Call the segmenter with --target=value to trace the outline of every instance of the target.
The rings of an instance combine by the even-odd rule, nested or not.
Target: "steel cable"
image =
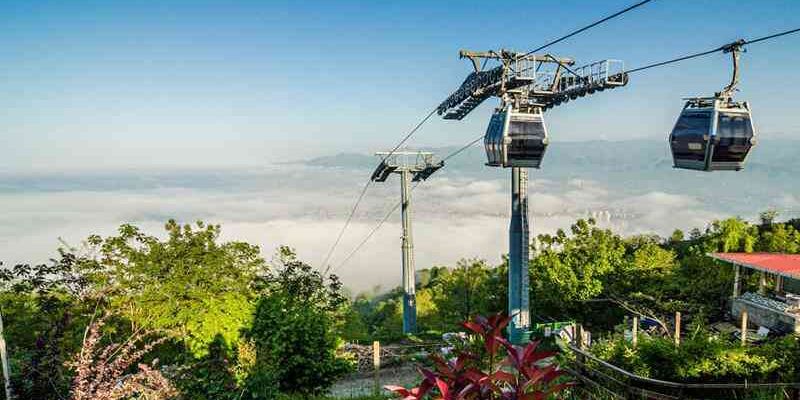
[[[707,55],[722,51],[723,51],[731,45],[738,42],[733,42],[735,43],[728,44],[709,50],[684,56],[679,57],[665,61],[658,62],[640,67],[629,70],[624,73],[629,74],[657,67]],[[800,32],[800,28],[797,28],[765,36],[751,40],[745,40],[737,44],[744,45],[753,44],[779,37],[795,33]]]
[[[372,182],[370,178],[364,185],[345,222],[338,234],[336,239],[331,247],[322,263],[319,265],[327,265],[322,276],[326,276],[331,267],[328,263],[334,252],[340,243],[356,212],[366,193]],[[389,157],[392,155],[416,133],[436,112],[436,108],[434,108],[418,123],[414,126],[392,150],[382,158],[379,164],[384,162]]]

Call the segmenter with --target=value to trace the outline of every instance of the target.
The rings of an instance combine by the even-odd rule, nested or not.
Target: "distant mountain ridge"
[[[729,213],[751,213],[771,207],[800,209],[800,140],[763,139],[752,152],[745,169],[738,172],[727,171],[710,173],[697,171],[677,170],[672,167],[672,159],[666,141],[644,140],[615,141],[555,142],[548,147],[541,169],[530,171],[531,179],[550,181],[562,184],[574,180],[595,182],[618,194],[635,196],[655,192],[685,195]],[[475,180],[492,179],[506,181],[509,174],[501,168],[489,168],[485,166],[484,148],[476,146],[449,160],[445,168],[433,176]],[[346,167],[364,171],[365,176],[377,164],[373,156],[354,154],[343,154],[309,160],[304,164],[331,167]],[[454,151],[456,147],[428,149],[441,156]]]
[[[646,140],[611,141],[596,140],[575,142],[554,142],[548,147],[542,167],[543,173],[563,173],[572,169],[579,170],[589,166],[593,170],[599,168],[605,172],[659,169],[666,168],[671,169],[672,159],[666,141]],[[800,172],[800,140],[780,139],[766,139],[759,142],[748,161],[747,169]],[[373,168],[377,159],[374,155],[359,153],[340,153],[335,155],[318,157],[297,162],[308,166],[357,168]],[[474,169],[483,168],[485,155],[482,148],[476,145],[450,161],[448,166],[457,169]],[[454,151],[458,148],[457,147],[423,148],[419,150],[432,151],[441,157]]]

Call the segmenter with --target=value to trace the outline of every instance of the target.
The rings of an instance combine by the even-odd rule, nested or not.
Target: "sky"
[[[171,167],[252,166],[348,151],[369,152],[390,147],[427,112],[458,87],[471,68],[468,62],[457,58],[459,48],[527,50],[633,3],[627,0],[538,2],[534,1],[481,2],[225,1],[7,1],[0,2],[0,87],[0,171],[48,171]],[[556,55],[573,57],[581,64],[607,58],[620,59],[632,67],[714,47],[739,38],[752,38],[792,28],[800,24],[800,3],[792,1],[657,0],[614,20],[547,49]],[[727,55],[718,54],[635,75],[628,87],[571,103],[549,112],[548,121],[553,141],[652,139],[662,140],[681,106],[681,97],[716,92],[728,81],[730,65]],[[763,136],[796,136],[800,124],[794,117],[794,91],[784,89],[793,81],[800,58],[800,34],[748,47],[743,64],[740,98],[750,100]],[[484,130],[491,104],[486,103],[463,122],[433,120],[410,142],[415,145],[439,146],[464,144]]]
[[[333,157],[332,165],[293,161],[352,152],[366,154],[391,148],[414,125],[461,84],[472,64],[457,57],[459,49],[526,51],[632,4],[633,0],[476,2],[387,1],[24,1],[0,0],[0,260],[6,264],[47,261],[61,245],[78,246],[90,234],[111,235],[121,223],[135,223],[151,234],[163,236],[163,224],[169,218],[222,224],[224,240],[242,240],[259,245],[267,259],[280,244],[295,247],[302,259],[318,266],[329,250],[373,164],[349,165],[350,156]],[[686,96],[709,95],[729,82],[730,56],[718,54],[636,74],[625,87],[564,104],[546,114],[551,143],[542,170],[532,172],[531,205],[533,235],[568,227],[575,219],[590,216],[622,235],[649,233],[668,235],[675,229],[701,228],[713,219],[739,215],[752,220],[769,206],[780,210],[783,218],[800,217],[800,171],[794,162],[800,147],[800,122],[796,117],[796,66],[800,64],[800,34],[747,47],[737,99],[750,101],[760,141],[745,172],[717,176],[671,169],[665,141]],[[548,49],[554,55],[575,58],[579,66],[607,58],[622,60],[631,68],[717,47],[740,38],[755,38],[800,26],[800,3],[795,0],[729,1],[656,0],[629,13]],[[453,160],[415,193],[414,228],[417,268],[454,264],[462,257],[479,257],[496,264],[507,247],[508,171],[483,167],[483,151],[476,146]],[[399,216],[394,215],[347,265],[339,265],[398,199],[397,181],[371,187],[331,260],[347,286],[356,290],[400,284]],[[429,120],[408,144],[448,152],[484,133],[494,101],[488,101],[462,121]]]

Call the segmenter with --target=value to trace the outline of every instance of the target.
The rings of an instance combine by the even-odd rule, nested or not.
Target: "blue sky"
[[[470,67],[456,56],[459,48],[527,50],[627,5],[633,0],[585,1],[428,2],[136,1],[7,1],[0,2],[0,88],[0,170],[58,169],[120,167],[255,165],[344,151],[373,151],[392,146],[418,119],[460,84]],[[710,48],[741,37],[751,38],[800,26],[800,1],[657,0],[626,15],[548,49],[552,53],[576,58],[579,64],[606,58],[623,59],[630,67]],[[571,103],[549,113],[548,120],[553,140],[664,138],[681,106],[680,97],[718,91],[729,79],[729,57],[719,54],[635,75],[628,87]],[[796,66],[800,63],[800,34],[748,47],[744,60],[740,98],[751,101],[762,137],[800,137],[800,121],[795,119]],[[483,132],[491,104],[485,105],[463,122],[432,121],[411,143],[415,145],[461,145]]]

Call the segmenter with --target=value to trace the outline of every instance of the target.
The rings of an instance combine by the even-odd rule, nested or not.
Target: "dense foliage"
[[[677,311],[702,320],[722,318],[732,289],[733,271],[729,265],[717,262],[707,256],[708,252],[723,251],[737,252],[768,251],[792,253],[800,252],[800,233],[794,225],[800,225],[795,220],[784,223],[775,222],[773,214],[765,213],[760,224],[752,224],[738,218],[714,221],[703,230],[693,230],[688,238],[679,230],[666,239],[651,235],[636,236],[625,238],[607,229],[602,229],[591,219],[578,221],[566,231],[560,230],[551,235],[539,235],[534,245],[530,262],[531,302],[534,314],[541,320],[579,320],[591,327],[609,330],[621,320],[624,314],[634,311],[661,320]],[[482,260],[462,260],[454,268],[436,267],[419,271],[417,288],[418,318],[421,331],[436,335],[449,330],[460,320],[470,316],[495,313],[506,309],[507,261],[493,267]],[[354,299],[354,309],[359,314],[350,320],[369,329],[368,338],[363,335],[353,340],[396,340],[401,322],[400,304],[401,290],[395,289],[383,294],[361,293]],[[745,283],[754,284],[754,276]]]
[[[624,238],[610,230],[599,228],[594,220],[579,220],[567,230],[539,236],[531,252],[530,268],[532,313],[537,321],[576,320],[595,333],[611,332],[629,314],[644,315],[660,322],[665,339],[655,339],[643,344],[635,355],[618,340],[601,351],[606,357],[643,373],[659,377],[691,381],[751,379],[795,379],[797,353],[791,340],[772,342],[749,349],[742,349],[728,338],[712,339],[706,328],[699,329],[679,350],[675,349],[670,335],[672,315],[679,310],[683,315],[684,324],[703,328],[713,321],[725,320],[732,288],[733,270],[728,264],[717,262],[706,255],[711,251],[743,252],[762,251],[796,253],[800,251],[800,233],[797,229],[798,221],[776,222],[774,214],[764,213],[759,223],[750,223],[738,218],[713,221],[704,230],[694,229],[688,236],[677,230],[668,238],[649,235]],[[506,261],[494,267],[480,260],[463,260],[454,268],[436,267],[421,271],[417,289],[421,332],[438,336],[443,331],[452,330],[454,320],[460,317],[502,311],[506,306]],[[361,321],[371,328],[369,339],[394,340],[401,324],[399,289],[382,295],[359,294],[354,304]],[[751,274],[743,280],[744,290],[756,290],[757,274]]]
[[[297,258],[289,248],[280,248],[274,262],[265,262],[258,247],[242,242],[221,242],[219,226],[200,223],[182,226],[170,220],[162,236],[149,235],[132,225],[122,225],[117,234],[108,237],[90,236],[80,248],[64,248],[49,264],[0,267],[0,305],[11,362],[13,392],[20,398],[65,399],[75,395],[76,355],[81,352],[92,319],[106,311],[114,316],[105,322],[94,348],[103,349],[147,331],[146,351],[128,362],[121,376],[136,373],[139,362],[154,380],[162,373],[183,399],[255,399],[321,395],[348,367],[336,350],[343,341],[402,341],[401,289],[371,291],[348,299],[337,278],[324,276]],[[649,316],[666,327],[673,312],[682,311],[686,325],[701,327],[725,318],[732,281],[732,268],[707,257],[709,251],[741,251],[800,252],[800,220],[777,223],[775,213],[765,213],[757,224],[734,218],[711,222],[705,229],[674,233],[668,238],[649,236],[622,237],[590,220],[580,220],[566,230],[538,237],[531,251],[530,267],[532,312],[536,320],[578,320],[595,333],[609,332],[631,313]],[[620,338],[612,336],[597,349],[604,357],[646,375],[693,381],[739,379],[760,380],[797,379],[797,340],[784,339],[741,349],[727,337],[716,338],[704,328],[696,329],[677,350],[668,339],[643,339],[634,352]],[[507,259],[493,266],[483,260],[465,259],[453,267],[437,266],[419,271],[417,294],[419,336],[439,339],[442,333],[457,329],[458,322],[479,315],[490,315],[507,309]],[[745,275],[744,290],[753,290],[758,278]],[[102,350],[84,364],[102,367]]]
[[[174,221],[166,223],[167,240],[143,234],[136,226],[124,225],[119,229],[119,235],[102,239],[96,235],[88,240],[100,250],[99,257],[95,260],[102,268],[92,277],[105,287],[113,289],[112,306],[126,312],[128,319],[137,326],[174,331],[192,353],[198,356],[205,354],[214,338],[219,336],[229,345],[238,342],[240,328],[249,324],[252,314],[252,305],[256,296],[253,285],[257,276],[267,270],[258,247],[241,242],[218,243],[220,227],[199,222],[195,229],[188,225],[182,227]]]
[[[722,335],[713,335],[704,330],[699,330],[683,340],[680,346],[675,346],[674,342],[668,338],[657,337],[651,338],[642,337],[635,348],[627,341],[618,336],[611,340],[604,340],[592,347],[592,352],[611,363],[641,376],[679,382],[729,383],[734,382],[796,382],[799,378],[796,361],[800,358],[800,344],[795,336],[787,336],[759,346],[742,346],[732,338]]]
[[[133,225],[122,225],[114,237],[89,236],[81,249],[61,248],[59,258],[47,264],[0,269],[0,304],[11,361],[13,393],[19,398],[54,399],[96,397],[97,388],[111,383],[97,380],[106,373],[86,373],[86,377],[73,381],[76,371],[111,371],[103,365],[117,365],[116,376],[143,377],[139,390],[125,395],[135,396],[163,375],[170,379],[182,399],[228,399],[273,398],[279,391],[323,392],[347,365],[335,353],[342,327],[337,318],[349,308],[337,277],[324,278],[296,259],[288,248],[280,248],[280,260],[273,266],[261,258],[259,247],[241,242],[220,242],[220,227],[199,222],[194,226],[167,222],[165,238],[148,235]],[[95,316],[108,312],[115,316],[105,321],[92,348],[86,349],[87,326]],[[140,350],[125,350],[136,356],[121,364],[108,356],[122,353],[132,337],[141,342]],[[158,358],[159,371],[148,369]],[[275,347],[273,339],[278,337],[283,347]],[[82,363],[72,362],[80,352]],[[137,369],[150,375],[132,375]]]
[[[337,336],[336,321],[340,318],[346,301],[341,292],[341,285],[335,277],[327,283],[321,274],[297,259],[289,248],[280,248],[280,264],[275,275],[266,279],[266,286],[255,310],[253,326],[249,329],[249,334],[256,346],[258,370],[250,391],[254,398],[271,399],[273,394],[265,391],[262,374],[266,374],[276,382],[279,392],[312,395],[320,395],[351,366],[346,361],[336,356]]]

